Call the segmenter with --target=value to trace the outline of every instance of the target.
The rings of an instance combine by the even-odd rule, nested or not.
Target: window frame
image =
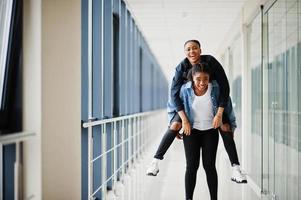
[[[11,0],[12,4],[11,11],[11,16],[9,20],[9,30],[7,40],[7,47],[5,59],[3,66],[5,73],[3,73],[3,78],[0,79],[3,83],[1,90],[2,99],[0,109],[0,135],[3,134],[18,132],[22,131],[22,65],[23,61],[22,52],[22,46],[23,15],[23,0]]]

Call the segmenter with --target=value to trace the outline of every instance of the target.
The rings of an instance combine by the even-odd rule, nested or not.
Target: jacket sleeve
[[[176,67],[176,71],[174,76],[172,80],[170,92],[170,98],[173,104],[175,105],[176,109],[177,112],[182,110],[184,109],[183,102],[180,97],[180,93],[181,87],[182,86],[184,82],[183,75],[183,70],[184,66],[183,63],[181,63]]]
[[[213,67],[213,76],[215,80],[216,80],[218,84],[220,89],[219,102],[218,100],[220,108],[221,107],[225,107],[227,105],[230,91],[229,83],[227,77],[223,68],[221,64],[212,56],[210,56],[209,61],[209,65]]]

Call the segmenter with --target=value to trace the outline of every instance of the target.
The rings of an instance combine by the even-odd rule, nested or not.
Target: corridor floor
[[[145,176],[144,183],[144,200],[184,200],[185,191],[184,186],[185,164],[185,160],[184,149],[182,141],[176,139],[167,153],[164,160],[160,162],[159,166],[160,170],[159,174],[155,177],[149,176]],[[234,183],[230,180],[231,174],[230,162],[224,149],[221,137],[220,136],[216,164],[217,167],[219,184],[218,189],[218,195],[220,200],[242,200],[242,188],[247,185]],[[201,164],[198,171],[197,182],[194,193],[194,200],[205,200],[210,199],[204,170]],[[148,165],[152,160],[152,156],[156,149],[161,139],[159,136],[157,139],[148,149],[143,160],[143,167],[145,172]]]

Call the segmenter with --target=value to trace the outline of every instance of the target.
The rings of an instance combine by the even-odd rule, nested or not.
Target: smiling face
[[[184,50],[185,54],[189,61],[192,65],[198,63],[200,61],[200,57],[201,51],[200,47],[196,42],[190,41],[192,42],[187,42],[184,47]]]
[[[202,94],[206,92],[207,90],[210,79],[209,74],[204,72],[196,72],[196,73],[192,75],[194,88],[196,92],[197,93]]]

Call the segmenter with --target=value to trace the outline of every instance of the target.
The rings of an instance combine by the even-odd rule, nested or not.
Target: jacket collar
[[[188,89],[193,89],[192,86],[192,81],[189,81],[183,86]]]

